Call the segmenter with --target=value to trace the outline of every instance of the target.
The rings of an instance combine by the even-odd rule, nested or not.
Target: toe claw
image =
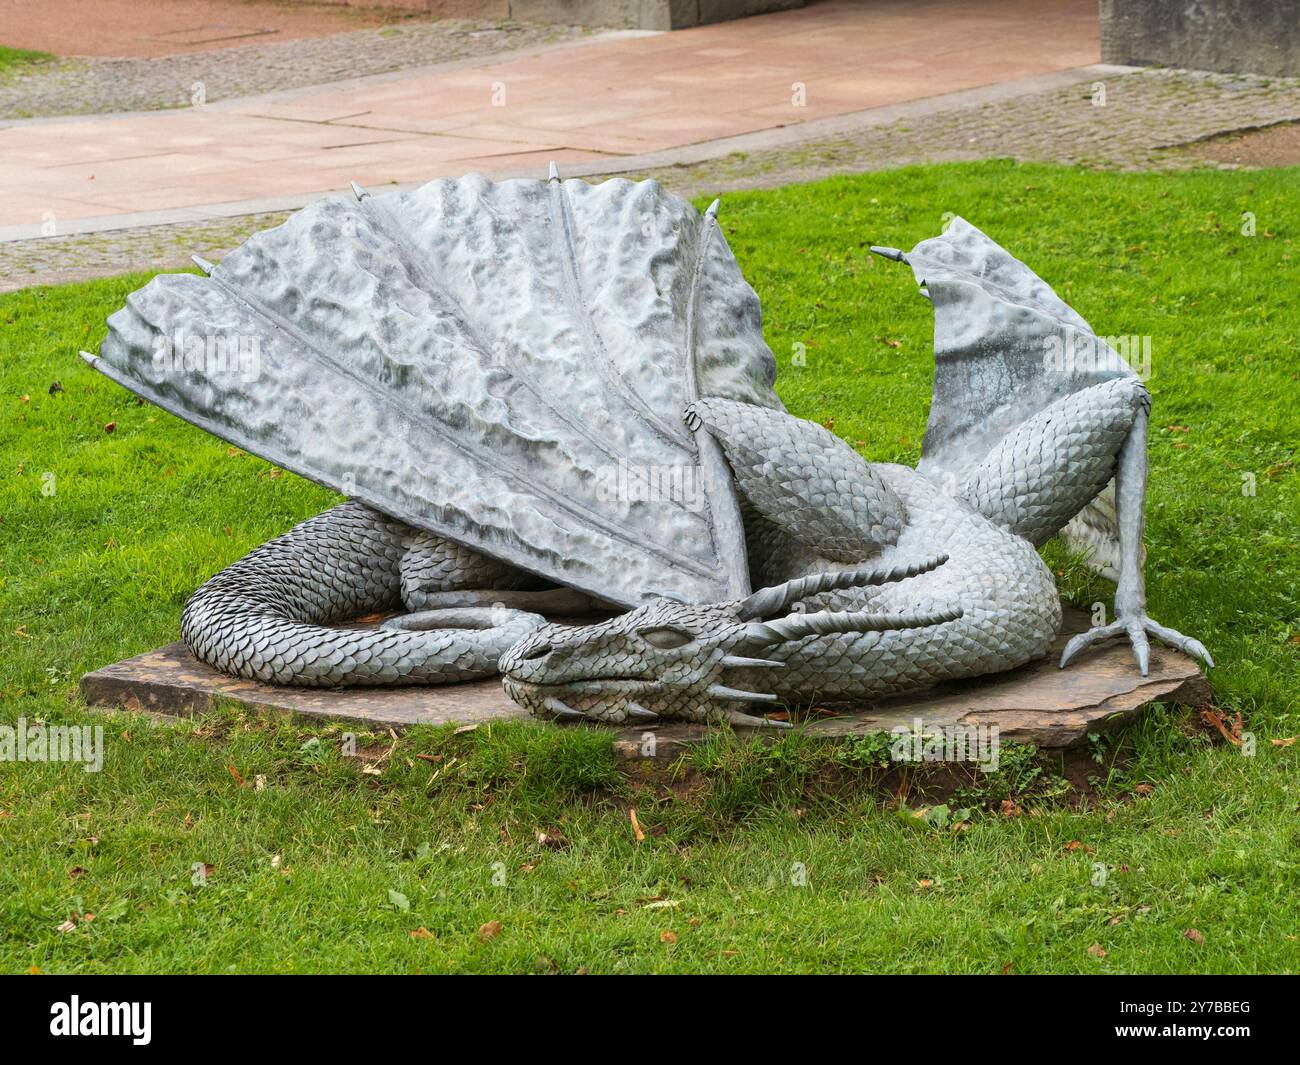
[[[1090,629],[1076,635],[1070,639],[1062,653],[1058,668],[1063,668],[1083,649],[1117,634],[1121,630],[1118,622],[1109,625]]]
[[[1207,650],[1198,640],[1185,636],[1177,631],[1159,624],[1144,616],[1142,620],[1146,631],[1164,643],[1189,656],[1201,660],[1209,667],[1213,667],[1214,663]]]
[[[1130,642],[1142,676],[1147,676],[1149,672],[1149,642],[1145,632],[1139,623],[1129,626]]]
[[[562,720],[569,721],[586,720],[587,714],[574,709],[558,699],[549,696],[543,703],[544,709],[552,715],[553,720]]]

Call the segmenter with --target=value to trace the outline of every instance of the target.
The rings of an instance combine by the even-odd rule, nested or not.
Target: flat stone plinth
[[[1127,641],[1118,640],[1077,659],[1064,671],[1055,666],[1067,638],[1087,627],[1087,614],[1067,607],[1063,632],[1049,657],[1003,674],[944,684],[921,693],[879,701],[856,711],[817,716],[806,725],[813,734],[834,738],[912,727],[919,718],[927,731],[953,726],[997,726],[1002,741],[1034,743],[1042,748],[1064,748],[1081,742],[1089,732],[1114,726],[1155,702],[1197,705],[1210,701],[1211,689],[1196,663],[1184,655],[1152,642],[1149,676],[1140,676]],[[182,643],[175,643],[84,675],[80,690],[90,705],[185,715],[209,709],[224,700],[286,712],[317,721],[336,721],[399,729],[415,724],[472,724],[530,716],[508,698],[497,679],[425,688],[322,690],[286,688],[232,678],[197,661]],[[619,730],[615,745],[625,757],[670,756],[705,736],[705,726],[668,724]]]

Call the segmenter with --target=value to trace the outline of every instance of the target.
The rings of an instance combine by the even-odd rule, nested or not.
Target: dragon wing
[[[760,310],[710,212],[703,215],[652,181],[561,182],[553,169],[551,180],[491,182],[477,175],[432,182],[412,192],[320,201],[248,241],[202,277],[186,274],[157,276],[108,319],[109,332],[93,365],[132,392],[241,448],[400,519],[562,584],[629,607],[657,594],[702,603],[748,593],[743,533],[731,482],[716,445],[685,430],[681,411],[696,397],[714,395],[777,408],[774,358],[762,339]]]
[[[1057,400],[1111,378],[1136,375],[1132,367],[1035,273],[970,223],[955,217],[942,235],[920,242],[906,255],[888,248],[875,250],[911,265],[917,282],[933,304],[935,368],[932,402],[917,470],[953,490],[1004,436]],[[1117,540],[1112,483],[1061,532],[1070,547],[1089,550],[1094,566],[1112,576]]]

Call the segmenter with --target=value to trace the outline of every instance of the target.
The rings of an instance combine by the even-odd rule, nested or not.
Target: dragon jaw
[[[533,714],[563,720],[589,720],[610,723],[672,719],[784,727],[788,724],[744,713],[747,703],[780,703],[777,695],[740,686],[763,671],[784,669],[786,654],[804,639],[845,632],[868,632],[939,624],[961,617],[960,607],[921,614],[889,614],[854,611],[789,612],[806,598],[833,590],[894,582],[932,570],[947,560],[943,555],[918,561],[819,573],[761,590],[741,601],[692,606],[663,598],[607,621],[587,626],[544,625],[512,646],[499,662],[506,693]]]

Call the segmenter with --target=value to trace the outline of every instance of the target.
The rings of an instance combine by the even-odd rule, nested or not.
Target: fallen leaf
[[[678,942],[677,934],[671,930],[665,930],[660,933],[660,941],[666,944],[673,945]]]
[[[430,939],[434,938],[433,934],[424,926],[420,926],[409,933],[412,938],[425,939]]]
[[[1155,789],[1153,784],[1141,783],[1134,786],[1134,790],[1137,794],[1146,795],[1151,794]]]
[[[78,866],[70,870],[68,874],[69,878],[75,879],[81,877],[85,872],[84,868]]]
[[[477,724],[468,724],[457,727],[453,732],[453,735],[459,735],[477,730],[478,726]]]
[[[227,767],[230,774],[240,787],[246,786],[246,782],[244,779],[232,764]]]
[[[1280,747],[1292,747],[1296,741],[1296,737],[1281,738],[1275,738],[1270,741],[1272,745]]]
[[[933,885],[933,881],[927,878],[923,878],[917,881],[919,889],[928,889]]]
[[[1205,940],[1203,934],[1198,929],[1190,928],[1183,933],[1183,937],[1198,945],[1203,944]]]
[[[647,903],[644,908],[649,909],[674,909],[680,907],[681,903],[676,900],[662,899]]]
[[[1001,801],[1000,810],[1001,815],[1005,817],[1014,817],[1021,816],[1023,812],[1022,808],[1011,799],[1005,799]]]
[[[1227,715],[1211,708],[1200,710],[1200,716],[1203,721],[1220,732],[1224,739],[1235,745],[1240,746],[1242,742],[1240,735],[1243,722],[1240,713],[1238,712],[1230,730]]]
[[[1012,971],[1013,967],[1013,962],[1006,962],[1000,971],[1000,975],[1007,975]]]
[[[548,829],[537,831],[537,844],[543,848],[559,850],[569,846],[569,841],[558,830]]]
[[[639,823],[635,807],[629,809],[630,822],[634,833],[635,839],[638,844],[646,838],[644,833]]]
[[[270,864],[273,869],[280,869],[282,862],[282,857],[280,854],[276,854],[270,859]]]
[[[57,926],[57,931],[61,933],[68,933],[74,931],[76,926],[75,922],[71,920],[65,920],[64,922]]]
[[[481,925],[478,931],[478,937],[481,941],[485,942],[499,935],[502,930],[502,923],[498,920],[492,920]]]
[[[400,892],[394,889],[388,889],[387,896],[389,903],[402,912],[409,912],[411,905],[407,896]]]
[[[103,431],[107,434],[112,434],[116,429],[116,422],[114,421],[108,423],[103,426]]]
[[[1107,955],[1106,950],[1098,943],[1094,942],[1087,950],[1087,954],[1098,959],[1103,958]]]

